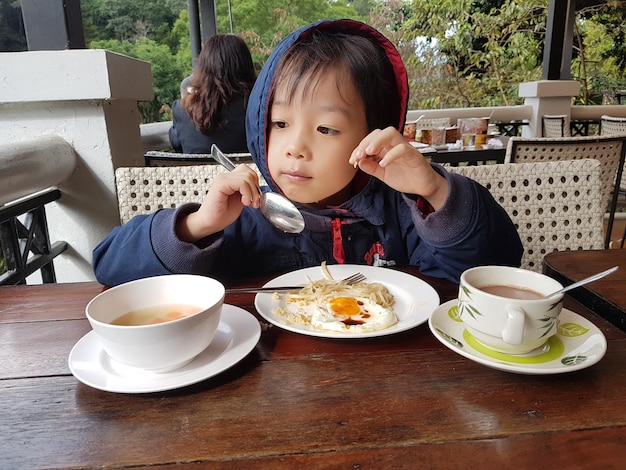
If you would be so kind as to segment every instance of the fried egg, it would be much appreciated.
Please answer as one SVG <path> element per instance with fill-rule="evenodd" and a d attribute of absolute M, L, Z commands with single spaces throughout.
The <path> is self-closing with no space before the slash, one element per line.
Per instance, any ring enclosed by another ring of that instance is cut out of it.
<path fill-rule="evenodd" d="M 363 332 L 381 330 L 389 327 L 397 323 L 398 319 L 392 311 L 365 298 L 353 297 L 335 297 L 326 302 L 322 305 L 318 305 L 311 317 L 311 323 L 315 328 L 330 331 L 362 333 Z"/>

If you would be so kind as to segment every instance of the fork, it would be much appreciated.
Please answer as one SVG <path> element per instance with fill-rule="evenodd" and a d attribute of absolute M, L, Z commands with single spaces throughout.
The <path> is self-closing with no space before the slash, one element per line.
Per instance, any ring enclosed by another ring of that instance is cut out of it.
<path fill-rule="evenodd" d="M 249 293 L 268 293 L 290 291 L 294 291 L 302 289 L 305 286 L 284 286 L 282 287 L 266 287 L 248 288 L 244 288 L 226 289 L 225 294 Z M 353 285 L 366 279 L 366 276 L 358 272 L 336 282 L 344 282 L 349 285 Z"/>
<path fill-rule="evenodd" d="M 341 280 L 338 282 L 344 282 L 350 285 L 356 284 L 356 283 L 364 281 L 367 277 L 361 273 L 358 272 Z"/>

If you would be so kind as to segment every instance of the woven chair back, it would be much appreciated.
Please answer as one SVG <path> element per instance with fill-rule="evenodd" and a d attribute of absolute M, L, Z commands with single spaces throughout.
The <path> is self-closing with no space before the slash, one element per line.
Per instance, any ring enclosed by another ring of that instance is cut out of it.
<path fill-rule="evenodd" d="M 626 118 L 614 117 L 613 116 L 603 115 L 600 122 L 600 129 L 601 135 L 626 135 Z"/>
<path fill-rule="evenodd" d="M 600 164 L 597 160 L 584 159 L 554 162 L 485 165 L 448 168 L 450 172 L 460 173 L 473 179 L 488 189 L 496 200 L 507 212 L 518 230 L 524 249 L 521 267 L 541 273 L 543 257 L 547 254 L 555 251 L 603 248 L 602 186 Z"/>
<path fill-rule="evenodd" d="M 570 136 L 569 121 L 569 117 L 566 115 L 544 115 L 542 118 L 542 131 L 543 137 L 561 137 Z"/>
<path fill-rule="evenodd" d="M 136 215 L 151 213 L 163 208 L 176 208 L 183 204 L 191 202 L 201 203 L 216 175 L 228 171 L 219 165 L 186 165 L 182 166 L 144 167 L 119 167 L 115 173 L 120 221 L 123 225 Z M 265 186 L 265 181 L 254 164 L 249 164 L 259 175 L 260 184 Z"/>
<path fill-rule="evenodd" d="M 602 195 L 602 206 L 604 211 L 610 211 L 612 215 L 614 210 L 613 195 L 616 179 L 621 170 L 626 149 L 626 136 L 593 136 L 589 137 L 537 138 L 512 137 L 508 143 L 505 159 L 505 163 L 521 163 L 584 159 L 597 159 L 601 165 Z"/>

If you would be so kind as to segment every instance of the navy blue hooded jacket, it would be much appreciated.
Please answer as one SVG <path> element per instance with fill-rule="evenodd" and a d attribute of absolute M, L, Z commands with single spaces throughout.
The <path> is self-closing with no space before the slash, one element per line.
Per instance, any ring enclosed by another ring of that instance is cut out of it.
<path fill-rule="evenodd" d="M 307 228 L 300 234 L 286 234 L 272 226 L 257 210 L 246 207 L 236 222 L 199 244 L 185 243 L 175 236 L 175 222 L 179 215 L 197 210 L 199 204 L 188 204 L 177 209 L 164 209 L 150 215 L 135 217 L 124 226 L 115 228 L 94 250 L 94 271 L 99 282 L 111 286 L 139 278 L 170 273 L 188 273 L 208 275 L 223 280 L 239 277 L 275 274 L 326 263 L 366 264 L 379 266 L 414 265 L 425 274 L 458 282 L 460 274 L 467 268 L 482 264 L 519 265 L 522 253 L 519 237 L 509 217 L 484 187 L 461 175 L 447 173 L 441 166 L 433 165 L 449 182 L 449 195 L 443 207 L 429 214 L 421 213 L 418 197 L 399 193 L 372 176 L 362 190 L 338 208 L 319 210 L 301 207 Z M 250 97 L 246 120 L 248 149 L 272 190 L 278 190 L 269 174 L 266 157 L 266 122 L 270 89 L 278 62 L 290 45 L 315 28 L 326 28 L 366 36 L 383 47 L 396 71 L 396 80 L 403 98 L 396 128 L 403 129 L 408 96 L 406 71 L 394 46 L 377 31 L 362 23 L 350 20 L 325 20 L 295 31 L 276 47 L 261 71 Z"/>

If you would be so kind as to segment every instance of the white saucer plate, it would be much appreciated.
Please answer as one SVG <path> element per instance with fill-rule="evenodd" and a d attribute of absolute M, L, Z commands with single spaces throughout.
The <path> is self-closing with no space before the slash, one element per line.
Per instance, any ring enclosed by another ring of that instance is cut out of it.
<path fill-rule="evenodd" d="M 272 313 L 273 308 L 286 307 L 285 303 L 286 295 L 276 299 L 272 293 L 256 294 L 255 305 L 258 312 L 268 321 L 278 327 L 294 332 L 317 337 L 350 339 L 355 338 L 365 338 L 389 335 L 413 328 L 427 321 L 432 312 L 436 309 L 440 302 L 437 292 L 428 284 L 419 278 L 403 272 L 387 268 L 362 265 L 351 265 L 346 264 L 327 266 L 334 279 L 342 279 L 359 272 L 366 276 L 366 282 L 378 282 L 386 286 L 395 299 L 393 310 L 399 321 L 394 325 L 386 329 L 360 333 L 325 331 L 316 329 L 311 326 L 289 322 L 285 317 Z M 320 267 L 310 267 L 282 275 L 268 282 L 264 287 L 275 287 L 287 285 L 304 285 L 313 280 L 322 279 L 322 272 Z"/>
<path fill-rule="evenodd" d="M 452 350 L 469 359 L 492 368 L 513 373 L 536 375 L 565 373 L 587 368 L 600 361 L 606 352 L 607 346 L 606 338 L 598 328 L 585 318 L 567 309 L 563 309 L 560 315 L 558 332 L 543 346 L 526 354 L 512 355 L 497 352 L 480 344 L 465 327 L 457 312 L 457 300 L 452 300 L 438 307 L 429 319 L 429 326 L 432 332 L 439 341 Z"/>
<path fill-rule="evenodd" d="M 260 324 L 252 314 L 238 307 L 224 304 L 220 321 L 215 337 L 208 347 L 189 363 L 178 369 L 164 373 L 155 373 L 125 366 L 113 360 L 105 353 L 95 332 L 91 331 L 78 341 L 69 354 L 68 363 L 71 372 L 80 382 L 97 389 L 111 392 L 126 393 L 149 393 L 176 389 L 196 383 L 214 376 L 231 367 L 244 358 L 257 345 L 261 332 Z"/>

